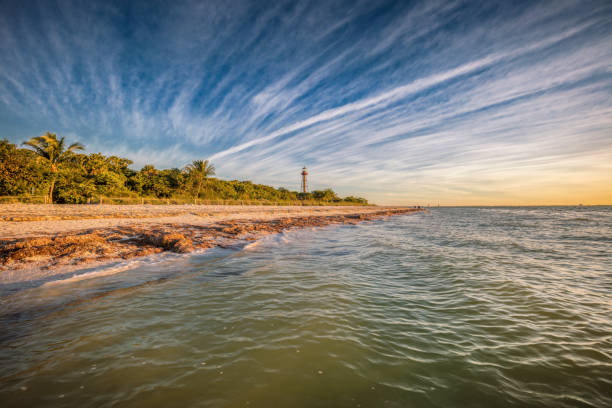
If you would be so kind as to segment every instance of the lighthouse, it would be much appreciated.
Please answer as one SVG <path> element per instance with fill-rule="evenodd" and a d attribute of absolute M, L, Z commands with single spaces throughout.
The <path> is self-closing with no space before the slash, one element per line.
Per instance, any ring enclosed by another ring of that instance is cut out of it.
<path fill-rule="evenodd" d="M 309 192 L 308 181 L 308 173 L 306 167 L 303 167 L 301 174 L 302 178 L 301 185 L 301 189 L 303 193 L 307 193 Z"/>

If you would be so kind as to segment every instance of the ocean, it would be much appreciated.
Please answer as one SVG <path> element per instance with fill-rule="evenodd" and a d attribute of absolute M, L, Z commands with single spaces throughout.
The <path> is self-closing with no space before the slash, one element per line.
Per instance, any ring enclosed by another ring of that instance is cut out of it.
<path fill-rule="evenodd" d="M 612 407 L 612 207 L 483 207 L 479 208 L 433 208 L 428 211 L 358 224 L 288 231 L 240 247 L 215 249 L 191 255 L 166 255 L 90 270 L 80 276 L 65 276 L 58 280 L 0 286 L 0 406 L 5 407 L 160 407 Z"/>

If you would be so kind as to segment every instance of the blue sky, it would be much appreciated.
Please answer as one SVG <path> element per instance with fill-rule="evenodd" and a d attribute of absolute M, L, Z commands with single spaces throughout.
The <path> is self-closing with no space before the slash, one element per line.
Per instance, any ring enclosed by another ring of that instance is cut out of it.
<path fill-rule="evenodd" d="M 357 194 L 382 204 L 493 204 L 612 203 L 612 1 L 422 1 L 268 1 L 139 1 L 0 1 L 0 136 L 16 143 L 49 130 L 86 145 L 88 151 L 125 156 L 135 161 L 135 169 L 149 163 L 161 167 L 181 167 L 194 159 L 211 158 L 221 178 L 235 178 L 298 189 L 301 165 L 309 167 L 313 189 L 331 187 L 343 194 Z"/>

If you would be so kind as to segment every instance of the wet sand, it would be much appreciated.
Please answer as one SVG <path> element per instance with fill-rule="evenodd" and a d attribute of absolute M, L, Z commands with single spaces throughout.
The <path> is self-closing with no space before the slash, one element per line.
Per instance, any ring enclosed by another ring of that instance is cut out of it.
<path fill-rule="evenodd" d="M 259 238 L 264 235 L 294 228 L 317 227 L 333 224 L 353 224 L 363 221 L 418 211 L 413 208 L 365 206 L 329 206 L 311 207 L 289 206 L 199 206 L 193 205 L 171 206 L 136 205 L 131 206 L 103 205 L 14 205 L 0 205 L 0 282 L 13 282 L 53 275 L 93 264 L 144 256 L 167 251 L 183 253 L 219 246 L 232 246 Z"/>

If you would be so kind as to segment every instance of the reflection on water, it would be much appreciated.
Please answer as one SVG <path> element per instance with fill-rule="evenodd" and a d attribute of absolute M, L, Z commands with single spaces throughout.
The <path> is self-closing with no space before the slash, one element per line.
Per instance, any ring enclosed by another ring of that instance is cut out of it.
<path fill-rule="evenodd" d="M 122 271 L 120 266 L 41 286 L 0 292 L 0 400 L 3 406 L 360 406 L 388 407 L 507 406 L 612 406 L 612 251 L 612 210 L 608 208 L 439 208 L 426 213 L 361 224 L 291 232 L 274 236 L 240 250 L 219 249 L 198 255 L 168 259 Z"/>

